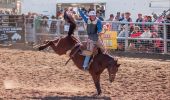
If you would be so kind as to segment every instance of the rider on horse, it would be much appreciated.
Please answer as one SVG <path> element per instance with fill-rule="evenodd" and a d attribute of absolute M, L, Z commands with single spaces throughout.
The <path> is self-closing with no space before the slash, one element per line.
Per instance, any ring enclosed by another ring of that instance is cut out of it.
<path fill-rule="evenodd" d="M 87 32 L 90 42 L 89 41 L 90 46 L 87 46 L 91 48 L 86 48 L 92 52 L 96 51 L 94 50 L 96 47 L 100 47 L 102 46 L 99 40 L 99 35 L 101 35 L 102 29 L 102 24 L 101 20 L 96 17 L 96 13 L 95 11 L 91 11 L 88 13 L 88 17 L 84 14 L 82 10 L 79 9 L 79 13 L 80 15 L 86 23 L 87 25 Z M 83 66 L 85 70 L 88 68 L 89 63 L 91 56 L 87 55 L 89 56 L 86 55 Z"/>

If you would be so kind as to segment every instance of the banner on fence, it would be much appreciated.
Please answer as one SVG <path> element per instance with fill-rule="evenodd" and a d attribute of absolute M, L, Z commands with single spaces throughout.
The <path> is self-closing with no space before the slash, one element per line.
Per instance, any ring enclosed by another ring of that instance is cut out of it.
<path fill-rule="evenodd" d="M 0 18 L 1 16 L 1 20 L 5 20 L 5 22 L 3 21 L 4 22 L 0 22 L 0 43 L 4 43 L 8 42 L 13 43 L 24 43 L 25 41 L 25 30 L 24 21 L 25 21 L 23 17 L 24 16 L 18 15 L 1 15 Z"/>
<path fill-rule="evenodd" d="M 117 32 L 115 31 L 106 31 L 102 36 L 102 40 L 104 44 L 104 45 L 106 48 L 107 49 L 117 49 L 118 46 L 117 41 Z"/>
<path fill-rule="evenodd" d="M 0 27 L 0 42 L 8 41 L 13 42 L 22 43 L 20 42 L 24 43 L 25 38 L 24 29 L 21 27 Z"/>

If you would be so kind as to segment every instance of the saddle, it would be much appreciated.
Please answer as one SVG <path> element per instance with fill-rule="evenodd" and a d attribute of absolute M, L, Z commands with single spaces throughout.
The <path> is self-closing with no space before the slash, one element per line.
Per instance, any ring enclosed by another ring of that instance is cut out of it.
<path fill-rule="evenodd" d="M 98 51 L 99 47 L 95 46 L 94 47 L 93 51 L 92 51 L 88 49 L 87 48 L 87 42 L 82 42 L 82 45 L 80 49 L 81 50 L 81 54 L 85 56 L 94 56 L 98 54 Z"/>
<path fill-rule="evenodd" d="M 93 61 L 95 56 L 100 53 L 103 53 L 101 49 L 102 48 L 99 48 L 96 44 L 93 48 L 93 51 L 88 50 L 86 45 L 82 45 L 86 47 L 85 48 L 81 48 L 81 55 L 85 56 L 83 57 L 89 56 L 90 58 L 88 62 L 88 63 L 85 64 L 89 64 L 88 65 L 88 67 L 87 67 L 82 67 L 86 69 L 84 70 L 88 70 L 89 69 L 91 64 Z M 84 62 L 85 63 L 85 61 L 87 60 L 84 60 Z M 83 66 L 85 65 L 83 63 Z"/>

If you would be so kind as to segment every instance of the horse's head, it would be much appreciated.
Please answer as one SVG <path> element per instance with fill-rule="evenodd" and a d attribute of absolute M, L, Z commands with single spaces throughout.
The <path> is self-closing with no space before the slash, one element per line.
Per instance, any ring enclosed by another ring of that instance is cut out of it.
<path fill-rule="evenodd" d="M 109 79 L 111 83 L 113 82 L 116 76 L 116 74 L 120 65 L 119 63 L 118 65 L 118 60 L 112 59 L 111 61 L 110 59 L 108 66 L 107 66 L 109 74 Z"/>
<path fill-rule="evenodd" d="M 59 38 L 59 39 L 56 45 L 56 48 L 55 52 L 60 55 L 66 54 L 68 50 L 72 49 L 78 41 L 77 40 L 75 37 L 71 36 L 65 36 L 67 37 Z"/>

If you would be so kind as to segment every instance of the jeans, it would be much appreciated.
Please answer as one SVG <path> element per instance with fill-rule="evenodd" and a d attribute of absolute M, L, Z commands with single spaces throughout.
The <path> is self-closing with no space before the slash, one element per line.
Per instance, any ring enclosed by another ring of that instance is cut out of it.
<path fill-rule="evenodd" d="M 90 60 L 90 56 L 86 56 L 84 61 L 83 66 L 84 69 L 87 68 Z"/>

